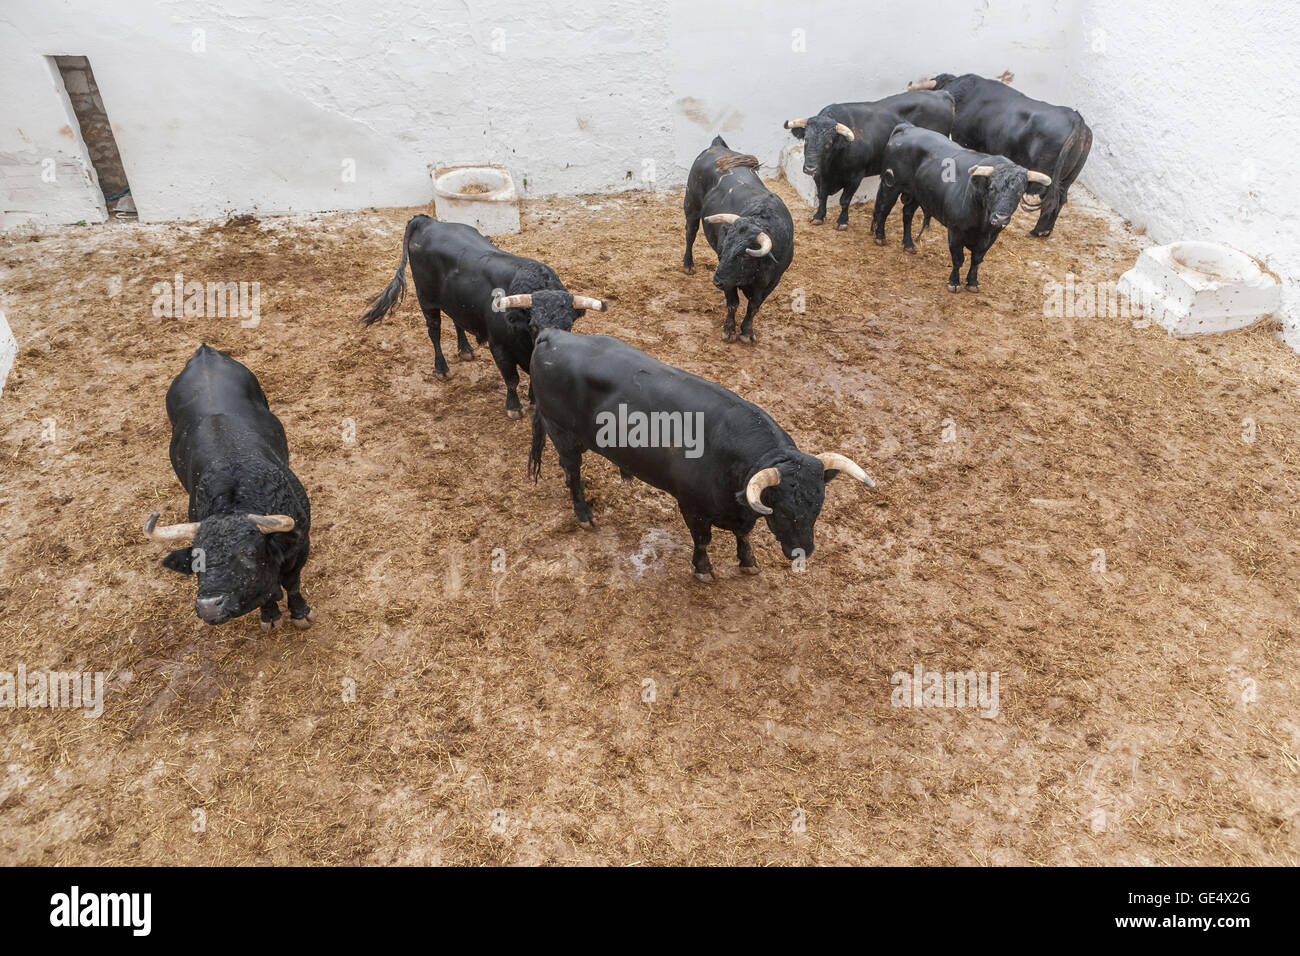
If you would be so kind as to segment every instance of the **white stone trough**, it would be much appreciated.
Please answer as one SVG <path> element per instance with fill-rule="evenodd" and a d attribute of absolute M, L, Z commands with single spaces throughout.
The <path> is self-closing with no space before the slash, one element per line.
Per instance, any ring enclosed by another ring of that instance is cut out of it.
<path fill-rule="evenodd" d="M 1253 258 L 1220 242 L 1184 241 L 1153 247 L 1142 252 L 1135 266 L 1119 278 L 1118 290 L 1175 337 L 1221 333 L 1247 327 L 1272 314 L 1279 306 L 1281 289 L 1277 279 L 1263 270 Z"/>
<path fill-rule="evenodd" d="M 509 172 L 501 166 L 461 166 L 441 169 L 433 173 L 436 215 L 439 221 L 463 223 L 472 226 L 485 235 L 511 234 L 520 232 L 519 204 L 518 195 Z"/>
<path fill-rule="evenodd" d="M 17 354 L 17 344 L 3 312 L 0 312 L 0 395 L 2 395 L 7 376 L 13 367 Z"/>

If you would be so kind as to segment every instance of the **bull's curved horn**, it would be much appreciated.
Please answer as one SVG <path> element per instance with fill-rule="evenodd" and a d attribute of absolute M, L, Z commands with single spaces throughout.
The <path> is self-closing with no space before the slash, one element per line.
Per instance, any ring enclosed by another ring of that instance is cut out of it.
<path fill-rule="evenodd" d="M 839 453 L 828 452 L 815 456 L 822 462 L 824 471 L 836 470 L 842 471 L 870 487 L 875 487 L 875 483 L 863 469 L 849 458 Z"/>
<path fill-rule="evenodd" d="M 935 80 L 931 79 L 918 80 L 908 84 L 908 91 L 929 90 L 934 89 L 937 84 Z"/>
<path fill-rule="evenodd" d="M 780 471 L 775 467 L 769 467 L 761 470 L 751 477 L 746 487 L 746 498 L 749 505 L 756 513 L 763 515 L 772 515 L 772 509 L 763 504 L 760 497 L 762 490 L 780 484 Z"/>
<path fill-rule="evenodd" d="M 972 167 L 969 172 L 970 177 L 991 177 L 995 168 L 991 165 L 981 165 Z"/>
<path fill-rule="evenodd" d="M 808 121 L 807 118 L 787 120 L 784 124 L 784 129 L 802 128 L 806 127 Z"/>
<path fill-rule="evenodd" d="M 703 222 L 712 224 L 717 223 L 732 224 L 741 217 L 738 214 L 728 213 L 721 213 L 704 217 Z"/>
<path fill-rule="evenodd" d="M 1027 179 L 1031 182 L 1039 183 L 1045 186 L 1049 186 L 1052 181 L 1051 177 L 1041 172 L 1033 170 L 1027 170 Z"/>
<path fill-rule="evenodd" d="M 512 308 L 530 308 L 532 303 L 532 294 L 517 294 L 513 295 L 501 296 L 495 299 L 492 304 L 494 311 L 502 311 Z"/>
<path fill-rule="evenodd" d="M 573 309 L 592 310 L 602 312 L 606 311 L 607 307 L 607 303 L 601 299 L 584 296 L 573 295 Z"/>
<path fill-rule="evenodd" d="M 279 514 L 266 515 L 248 514 L 249 518 L 263 534 L 280 533 L 292 531 L 295 526 L 295 520 L 290 516 Z"/>
<path fill-rule="evenodd" d="M 143 531 L 146 537 L 153 541 L 165 543 L 172 542 L 180 542 L 192 540 L 200 526 L 197 522 L 184 523 L 157 527 L 157 523 L 160 516 L 160 512 L 154 512 L 149 515 L 143 527 Z"/>
<path fill-rule="evenodd" d="M 772 241 L 766 232 L 760 232 L 756 238 L 759 244 L 757 248 L 746 248 L 746 252 L 749 256 L 756 257 L 762 257 L 767 255 L 771 252 L 772 246 Z"/>
<path fill-rule="evenodd" d="M 836 123 L 835 129 L 836 133 L 844 137 L 851 142 L 856 138 L 852 130 L 852 129 L 841 123 Z"/>

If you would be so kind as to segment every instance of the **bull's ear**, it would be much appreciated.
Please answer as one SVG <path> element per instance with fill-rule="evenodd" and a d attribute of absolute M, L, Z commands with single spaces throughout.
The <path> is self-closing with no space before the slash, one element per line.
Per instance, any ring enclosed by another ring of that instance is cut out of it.
<path fill-rule="evenodd" d="M 805 127 L 792 127 L 789 131 L 795 138 L 801 141 L 805 139 L 806 131 Z"/>
<path fill-rule="evenodd" d="M 160 564 L 168 569 L 184 575 L 192 574 L 192 554 L 190 546 L 174 550 L 161 559 Z"/>

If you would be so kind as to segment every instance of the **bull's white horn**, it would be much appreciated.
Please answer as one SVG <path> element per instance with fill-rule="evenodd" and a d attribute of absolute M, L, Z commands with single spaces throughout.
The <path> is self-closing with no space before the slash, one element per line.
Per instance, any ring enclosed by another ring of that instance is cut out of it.
<path fill-rule="evenodd" d="M 772 239 L 764 232 L 760 232 L 757 237 L 759 244 L 757 248 L 746 248 L 746 253 L 753 257 L 762 257 L 767 255 L 771 252 L 772 246 Z"/>
<path fill-rule="evenodd" d="M 908 91 L 927 90 L 935 89 L 936 83 L 935 79 L 925 79 L 912 82 L 908 84 Z"/>
<path fill-rule="evenodd" d="M 749 505 L 757 514 L 768 515 L 772 514 L 772 509 L 763 504 L 760 497 L 763 489 L 780 484 L 780 471 L 775 467 L 769 467 L 761 470 L 752 476 L 746 487 L 746 497 Z"/>
<path fill-rule="evenodd" d="M 248 514 L 249 519 L 257 526 L 258 530 L 265 534 L 289 532 L 295 528 L 295 520 L 290 516 L 280 514 L 264 515 Z"/>
<path fill-rule="evenodd" d="M 848 127 L 841 123 L 836 123 L 835 132 L 844 137 L 849 141 L 852 142 L 855 138 L 853 131 Z"/>
<path fill-rule="evenodd" d="M 703 222 L 712 224 L 717 223 L 732 224 L 741 217 L 738 214 L 728 213 L 721 213 L 704 217 Z"/>
<path fill-rule="evenodd" d="M 1041 172 L 1030 170 L 1027 173 L 1027 179 L 1031 182 L 1039 183 L 1045 186 L 1049 186 L 1052 181 L 1051 177 Z"/>
<path fill-rule="evenodd" d="M 863 469 L 853 461 L 845 456 L 838 453 L 828 452 L 816 456 L 822 463 L 825 471 L 835 470 L 842 471 L 870 487 L 875 487 L 875 483 Z"/>
<path fill-rule="evenodd" d="M 160 512 L 154 512 L 149 515 L 143 527 L 144 534 L 151 540 L 158 542 L 179 542 L 192 540 L 200 526 L 198 522 L 184 523 L 157 527 L 157 523 L 160 516 Z"/>
<path fill-rule="evenodd" d="M 494 311 L 502 311 L 512 308 L 530 308 L 532 298 L 531 294 L 517 294 L 498 297 L 493 302 L 493 307 Z"/>
<path fill-rule="evenodd" d="M 995 168 L 991 165 L 981 165 L 970 168 L 969 175 L 972 177 L 991 177 Z"/>
<path fill-rule="evenodd" d="M 784 124 L 784 128 L 789 129 L 806 127 L 808 121 L 806 117 L 798 119 L 787 120 Z"/>
<path fill-rule="evenodd" d="M 591 310 L 603 312 L 607 310 L 607 305 L 605 301 L 600 299 L 585 296 L 573 295 L 573 309 Z"/>

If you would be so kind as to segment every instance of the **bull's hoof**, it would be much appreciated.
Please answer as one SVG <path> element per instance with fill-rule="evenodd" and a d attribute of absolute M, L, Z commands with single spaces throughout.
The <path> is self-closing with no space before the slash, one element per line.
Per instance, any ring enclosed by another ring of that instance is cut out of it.
<path fill-rule="evenodd" d="M 506 413 L 508 418 L 514 420 L 520 419 L 522 416 L 522 409 L 507 409 Z"/>
<path fill-rule="evenodd" d="M 712 571 L 702 572 L 696 571 L 694 574 L 695 579 L 704 583 L 712 583 L 715 581 L 715 577 Z"/>
<path fill-rule="evenodd" d="M 838 231 L 845 231 L 848 227 L 848 223 L 840 223 L 836 222 L 835 229 Z"/>
<path fill-rule="evenodd" d="M 751 565 L 741 565 L 740 570 L 743 574 L 750 575 L 756 575 L 760 573 L 760 570 L 756 563 Z"/>
<path fill-rule="evenodd" d="M 748 345 L 754 345 L 756 337 L 752 334 L 747 335 L 745 334 L 741 334 L 738 340 L 740 343 Z"/>
<path fill-rule="evenodd" d="M 1043 231 L 1031 230 L 1029 234 L 1030 236 L 1038 238 L 1049 238 L 1052 230 Z"/>
<path fill-rule="evenodd" d="M 874 243 L 879 246 L 883 246 L 886 245 L 886 239 L 879 237 L 874 237 Z"/>
<path fill-rule="evenodd" d="M 824 217 L 813 216 L 810 220 L 811 225 L 820 225 L 824 223 Z"/>
<path fill-rule="evenodd" d="M 947 287 L 951 293 L 956 293 L 960 292 L 960 285 L 953 283 L 949 283 Z"/>
<path fill-rule="evenodd" d="M 692 266 L 686 266 L 684 265 L 682 269 L 683 273 L 690 276 L 695 274 L 695 268 Z"/>
<path fill-rule="evenodd" d="M 449 380 L 450 376 L 448 371 L 443 371 L 435 370 L 433 373 L 434 377 L 440 381 L 445 381 Z"/>
<path fill-rule="evenodd" d="M 972 284 L 967 282 L 966 288 L 968 292 L 974 293 L 978 293 L 980 289 L 978 283 Z"/>
<path fill-rule="evenodd" d="M 596 523 L 594 517 L 586 521 L 578 520 L 579 527 L 585 530 L 592 530 L 595 526 Z"/>
<path fill-rule="evenodd" d="M 909 254 L 916 255 L 917 253 L 917 249 L 915 245 L 908 245 L 904 247 L 904 251 Z"/>
<path fill-rule="evenodd" d="M 724 330 L 722 337 L 722 341 L 727 344 L 738 342 L 738 337 L 735 332 L 725 332 Z"/>
<path fill-rule="evenodd" d="M 259 623 L 260 629 L 264 632 L 269 632 L 275 628 L 276 622 L 277 621 L 271 620 L 272 621 L 262 620 Z"/>
<path fill-rule="evenodd" d="M 471 361 L 475 359 L 475 353 L 471 350 L 464 351 L 458 351 L 457 355 L 460 361 Z"/>
<path fill-rule="evenodd" d="M 291 618 L 293 626 L 299 630 L 305 630 L 309 629 L 314 621 L 315 616 L 314 610 L 308 612 L 307 616 L 300 618 Z"/>

